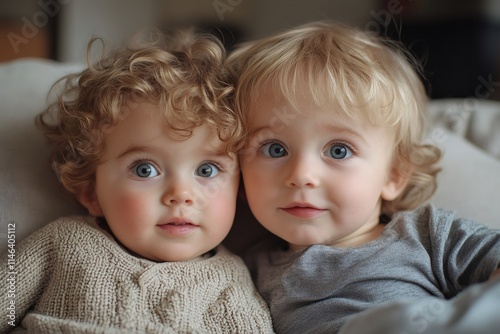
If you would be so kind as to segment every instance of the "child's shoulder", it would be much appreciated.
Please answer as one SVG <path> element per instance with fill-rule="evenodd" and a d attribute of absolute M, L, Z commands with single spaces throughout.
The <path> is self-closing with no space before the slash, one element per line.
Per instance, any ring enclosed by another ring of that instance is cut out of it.
<path fill-rule="evenodd" d="M 71 233 L 77 233 L 81 231 L 100 230 L 96 222 L 94 217 L 81 215 L 74 215 L 68 216 L 60 217 L 52 221 L 45 226 L 42 230 L 52 231 L 56 231 L 60 233 L 70 232 Z"/>
<path fill-rule="evenodd" d="M 417 231 L 421 233 L 428 233 L 442 235 L 445 233 L 451 233 L 451 231 L 461 230 L 465 233 L 474 233 L 478 230 L 490 230 L 489 227 L 473 220 L 459 216 L 457 211 L 448 210 L 437 207 L 431 203 L 427 203 L 412 211 L 404 211 L 394 214 L 387 227 L 391 229 L 410 231 Z"/>
<path fill-rule="evenodd" d="M 75 238 L 95 237 L 98 235 L 104 235 L 105 233 L 97 224 L 94 217 L 79 215 L 74 215 L 70 216 L 60 217 L 52 221 L 22 241 L 28 243 L 31 241 L 36 240 L 40 241 L 48 238 L 54 242 L 62 239 Z"/>
<path fill-rule="evenodd" d="M 218 245 L 213 251 L 213 255 L 209 258 L 202 262 L 203 263 L 198 262 L 202 270 L 213 271 L 223 273 L 229 280 L 229 278 L 237 280 L 249 278 L 249 274 L 248 269 L 243 260 L 239 255 L 237 255 L 222 245 Z"/>
<path fill-rule="evenodd" d="M 242 258 L 226 248 L 226 247 L 222 245 L 218 245 L 213 251 L 213 255 L 209 258 L 209 262 L 219 263 L 221 265 L 226 267 L 229 263 L 233 267 L 238 267 L 245 266 Z"/>
<path fill-rule="evenodd" d="M 103 230 L 99 228 L 95 222 L 95 219 L 89 216 L 78 216 L 74 216 L 62 217 L 50 222 L 21 241 L 18 248 L 19 254 L 46 253 L 50 253 L 62 251 L 66 251 L 76 245 L 81 248 L 81 245 L 94 245 L 100 241 L 97 240 L 102 239 L 103 243 L 109 243 L 110 239 Z M 95 247 L 88 246 L 93 250 Z"/>
<path fill-rule="evenodd" d="M 429 222 L 437 220 L 453 220 L 457 218 L 456 212 L 436 207 L 433 203 L 426 203 L 413 210 L 404 211 L 400 211 L 395 213 L 392 218 L 391 223 L 397 221 L 403 220 L 407 222 Z"/>

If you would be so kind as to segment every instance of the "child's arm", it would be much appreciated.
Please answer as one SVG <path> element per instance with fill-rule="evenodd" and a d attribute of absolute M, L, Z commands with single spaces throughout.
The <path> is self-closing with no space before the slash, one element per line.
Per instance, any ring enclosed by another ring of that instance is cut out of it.
<path fill-rule="evenodd" d="M 453 299 L 445 300 L 434 297 L 400 300 L 370 309 L 351 318 L 341 329 L 340 334 L 375 333 L 472 333 L 485 334 L 498 332 L 500 324 L 500 317 L 498 317 L 498 311 L 500 307 L 500 281 L 489 281 L 484 283 L 474 285 L 466 289 Z"/>
<path fill-rule="evenodd" d="M 17 246 L 14 242 L 8 243 L 8 251 L 3 256 L 0 263 L 0 280 L 4 289 L 2 293 L 3 297 L 2 318 L 0 322 L 0 333 L 3 333 L 14 328 L 14 326 L 19 324 L 25 315 L 29 308 L 36 304 L 41 295 L 50 277 L 52 265 L 55 256 L 52 252 L 52 246 L 55 235 L 54 229 L 50 228 L 51 223 L 44 228 L 36 232 L 21 242 Z"/>
<path fill-rule="evenodd" d="M 500 275 L 500 231 L 491 229 L 485 226 L 466 219 L 455 219 L 446 223 L 442 221 L 435 225 L 435 235 L 441 235 L 434 240 L 439 239 L 441 241 L 434 243 L 433 249 L 442 255 L 442 262 L 435 267 L 435 273 L 443 275 L 442 282 L 451 283 L 449 287 L 452 291 L 444 291 L 446 295 L 452 296 L 459 292 L 463 289 L 470 285 L 483 282 L 491 278 L 495 275 Z"/>

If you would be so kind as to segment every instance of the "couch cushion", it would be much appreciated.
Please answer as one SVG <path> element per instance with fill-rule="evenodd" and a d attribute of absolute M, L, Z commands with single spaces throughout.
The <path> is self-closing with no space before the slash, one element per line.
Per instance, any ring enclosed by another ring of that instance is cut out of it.
<path fill-rule="evenodd" d="M 1 234 L 2 244 L 6 244 L 7 223 L 16 223 L 16 239 L 20 240 L 46 223 L 62 215 L 81 212 L 81 208 L 77 205 L 60 189 L 54 174 L 49 166 L 48 159 L 49 152 L 44 138 L 36 128 L 34 122 L 35 115 L 43 110 L 47 103 L 47 95 L 51 86 L 59 77 L 82 68 L 80 65 L 61 64 L 51 61 L 31 59 L 24 59 L 0 64 L 0 176 L 0 220 L 2 224 Z"/>

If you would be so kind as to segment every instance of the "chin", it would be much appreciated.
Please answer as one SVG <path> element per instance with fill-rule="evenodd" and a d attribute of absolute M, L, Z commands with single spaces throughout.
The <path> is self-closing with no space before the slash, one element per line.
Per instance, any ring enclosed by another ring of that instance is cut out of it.
<path fill-rule="evenodd" d="M 311 236 L 303 235 L 299 236 L 295 235 L 294 236 L 287 238 L 281 238 L 285 240 L 290 244 L 299 247 L 308 247 L 312 245 L 321 244 L 325 244 L 326 240 L 316 235 L 309 235 Z"/>

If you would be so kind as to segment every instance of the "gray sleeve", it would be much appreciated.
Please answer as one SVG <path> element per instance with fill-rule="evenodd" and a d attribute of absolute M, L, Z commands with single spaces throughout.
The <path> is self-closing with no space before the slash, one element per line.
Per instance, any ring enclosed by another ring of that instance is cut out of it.
<path fill-rule="evenodd" d="M 339 333 L 344 334 L 371 333 L 413 333 L 438 334 L 445 333 L 466 334 L 470 333 L 481 334 L 496 333 L 500 327 L 500 318 L 497 313 L 500 308 L 500 279 L 474 285 L 465 290 L 456 297 L 450 300 L 444 300 L 434 297 L 429 297 L 413 300 L 402 300 L 368 310 L 352 318 L 344 324 Z"/>
<path fill-rule="evenodd" d="M 433 271 L 440 281 L 442 291 L 447 297 L 452 297 L 470 285 L 486 281 L 494 270 L 500 266 L 500 230 L 494 230 L 482 225 L 466 219 L 455 218 L 453 213 L 435 210 L 431 214 L 429 225 L 430 249 Z"/>

